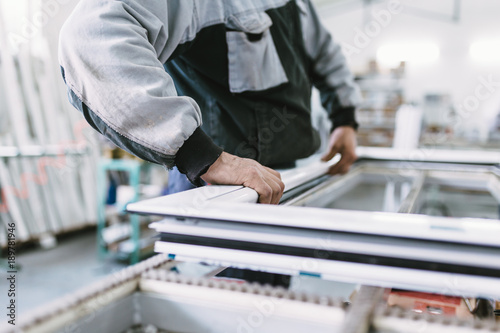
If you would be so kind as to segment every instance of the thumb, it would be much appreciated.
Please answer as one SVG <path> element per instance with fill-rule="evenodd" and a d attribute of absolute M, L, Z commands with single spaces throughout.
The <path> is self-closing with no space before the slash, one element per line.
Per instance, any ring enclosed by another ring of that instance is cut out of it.
<path fill-rule="evenodd" d="M 327 161 L 331 160 L 339 151 L 340 150 L 333 145 L 329 148 L 329 149 L 321 158 L 321 160 L 326 162 Z"/>

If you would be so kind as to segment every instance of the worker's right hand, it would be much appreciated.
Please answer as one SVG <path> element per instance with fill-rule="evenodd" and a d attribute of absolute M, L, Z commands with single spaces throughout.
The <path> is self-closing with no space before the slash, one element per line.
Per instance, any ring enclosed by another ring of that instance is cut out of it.
<path fill-rule="evenodd" d="M 239 157 L 223 152 L 219 157 L 209 168 L 206 173 L 201 176 L 203 180 L 211 184 L 228 185 L 242 185 L 254 189 L 259 195 L 259 202 L 269 204 L 278 204 L 284 190 L 284 184 L 281 180 L 279 172 L 264 166 L 253 160 Z"/>

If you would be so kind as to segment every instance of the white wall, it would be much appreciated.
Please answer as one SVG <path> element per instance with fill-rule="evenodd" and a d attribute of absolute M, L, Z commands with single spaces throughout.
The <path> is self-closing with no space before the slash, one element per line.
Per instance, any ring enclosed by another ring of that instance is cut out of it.
<path fill-rule="evenodd" d="M 500 109 L 500 96 L 500 87 L 496 87 L 496 92 L 486 99 L 480 101 L 479 106 L 475 107 L 473 101 L 476 88 L 481 84 L 478 78 L 492 76 L 493 81 L 500 82 L 500 56 L 496 61 L 489 63 L 478 63 L 471 58 L 469 51 L 470 44 L 481 39 L 495 39 L 500 41 L 500 0 L 462 0 L 459 23 L 413 15 L 410 6 L 452 17 L 454 0 L 393 0 L 401 5 L 401 13 L 392 14 L 388 25 L 381 28 L 380 33 L 372 38 L 366 47 L 360 48 L 358 54 L 352 53 L 348 58 L 352 69 L 356 72 L 363 72 L 369 60 L 376 58 L 377 48 L 387 43 L 413 43 L 428 41 L 436 44 L 440 50 L 440 56 L 436 61 L 424 64 L 407 62 L 406 81 L 406 92 L 407 100 L 420 102 L 425 93 L 450 93 L 453 102 L 459 106 L 465 102 L 471 104 L 463 111 L 464 123 L 467 130 L 474 128 L 487 126 L 485 121 Z M 391 0 L 385 0 L 374 6 L 369 11 L 368 21 L 363 20 L 363 6 L 356 6 L 347 11 L 343 6 L 320 7 L 319 11 L 324 23 L 337 41 L 354 46 L 359 29 L 365 31 L 365 22 L 374 21 L 373 11 L 388 10 Z"/>

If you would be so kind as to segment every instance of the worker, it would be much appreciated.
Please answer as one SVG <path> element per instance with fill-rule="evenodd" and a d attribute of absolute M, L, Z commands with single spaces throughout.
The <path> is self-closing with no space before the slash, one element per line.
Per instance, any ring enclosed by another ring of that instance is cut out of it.
<path fill-rule="evenodd" d="M 59 59 L 71 103 L 80 111 L 91 126 L 123 149 L 143 159 L 172 168 L 170 179 L 172 191 L 184 190 L 191 183 L 198 186 L 206 183 L 244 185 L 256 190 L 261 203 L 278 203 L 285 187 L 276 169 L 293 167 L 297 159 L 305 158 L 316 152 L 320 143 L 319 136 L 312 126 L 310 112 L 312 85 L 319 89 L 322 102 L 333 124 L 328 148 L 322 159 L 328 161 L 338 152 L 342 159 L 330 169 L 330 173 L 345 173 L 355 160 L 356 133 L 355 108 L 359 100 L 359 93 L 340 48 L 320 22 L 310 0 L 255 0 L 249 1 L 227 0 L 153 0 L 149 1 L 129 0 L 117 1 L 88 0 L 80 1 L 60 32 Z"/>

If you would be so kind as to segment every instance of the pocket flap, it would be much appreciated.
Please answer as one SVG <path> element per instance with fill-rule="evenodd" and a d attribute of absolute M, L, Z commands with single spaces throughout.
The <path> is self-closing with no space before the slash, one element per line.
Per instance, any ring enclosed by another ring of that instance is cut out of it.
<path fill-rule="evenodd" d="M 268 14 L 264 12 L 254 12 L 254 13 L 239 15 L 229 16 L 227 27 L 232 29 L 239 30 L 247 33 L 254 34 L 260 34 L 267 30 L 272 24 L 272 21 Z"/>

